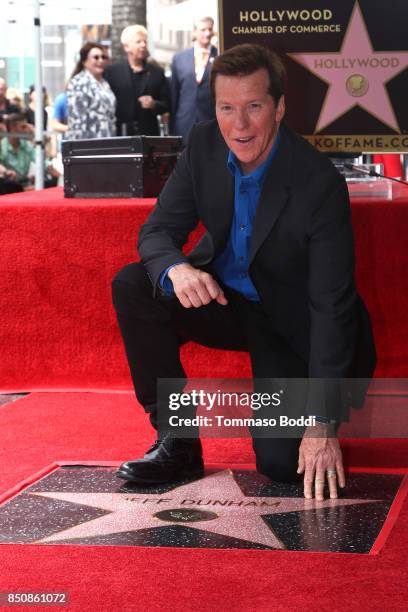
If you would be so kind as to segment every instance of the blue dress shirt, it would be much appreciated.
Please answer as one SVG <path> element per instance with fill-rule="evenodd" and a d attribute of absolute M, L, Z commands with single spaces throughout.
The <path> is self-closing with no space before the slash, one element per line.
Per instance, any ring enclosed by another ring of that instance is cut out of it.
<path fill-rule="evenodd" d="M 267 159 L 250 174 L 243 175 L 238 160 L 230 150 L 228 158 L 228 167 L 234 177 L 235 186 L 234 193 L 234 213 L 229 240 L 225 249 L 214 261 L 213 266 L 218 277 L 228 286 L 243 294 L 248 300 L 259 301 L 259 296 L 249 276 L 249 258 L 250 244 L 256 211 L 265 177 L 279 146 L 279 132 Z"/>
<path fill-rule="evenodd" d="M 229 239 L 224 251 L 215 259 L 212 265 L 219 279 L 226 285 L 243 294 L 248 300 L 259 301 L 259 296 L 248 274 L 250 242 L 253 229 L 253 225 L 264 179 L 276 153 L 279 145 L 280 136 L 279 131 L 267 159 L 250 174 L 243 175 L 239 162 L 234 154 L 230 151 L 228 157 L 227 165 L 234 178 L 234 212 Z M 172 284 L 167 275 L 169 271 L 176 263 L 166 269 L 161 276 L 159 284 L 167 296 L 173 292 Z"/>

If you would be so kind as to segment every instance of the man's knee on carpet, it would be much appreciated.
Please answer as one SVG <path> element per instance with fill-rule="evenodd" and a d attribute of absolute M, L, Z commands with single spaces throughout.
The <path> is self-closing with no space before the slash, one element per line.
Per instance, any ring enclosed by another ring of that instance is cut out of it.
<path fill-rule="evenodd" d="M 163 304 L 153 296 L 153 287 L 142 263 L 134 263 L 126 266 L 119 271 L 112 281 L 112 301 L 116 311 L 119 314 L 128 315 L 148 321 L 166 321 L 170 319 L 169 314 Z"/>

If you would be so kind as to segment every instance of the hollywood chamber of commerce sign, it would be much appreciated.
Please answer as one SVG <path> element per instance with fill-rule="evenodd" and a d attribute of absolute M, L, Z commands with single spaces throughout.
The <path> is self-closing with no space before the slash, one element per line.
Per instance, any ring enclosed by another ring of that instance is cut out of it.
<path fill-rule="evenodd" d="M 408 38 L 406 34 L 408 19 L 408 2 L 404 0 L 391 0 L 387 3 L 381 0 L 293 0 L 287 9 L 283 0 L 220 0 L 221 48 L 226 49 L 236 44 L 247 42 L 263 44 L 277 51 L 285 63 L 288 75 L 286 120 L 291 127 L 303 135 L 318 148 L 325 151 L 378 151 L 391 152 L 408 150 Z"/>

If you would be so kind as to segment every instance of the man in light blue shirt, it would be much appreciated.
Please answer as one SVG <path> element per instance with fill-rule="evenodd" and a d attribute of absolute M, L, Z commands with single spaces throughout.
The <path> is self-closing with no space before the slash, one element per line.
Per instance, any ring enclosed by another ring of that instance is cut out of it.
<path fill-rule="evenodd" d="M 30 141 L 15 135 L 3 138 L 0 144 L 0 161 L 7 169 L 12 171 L 16 174 L 14 180 L 25 189 L 32 188 L 33 171 L 35 162 L 35 149 Z M 9 115 L 6 121 L 8 132 L 16 134 L 30 134 L 24 115 L 18 113 Z M 52 177 L 57 178 L 59 174 L 52 165 L 49 160 L 44 160 L 44 172 L 49 173 Z"/>

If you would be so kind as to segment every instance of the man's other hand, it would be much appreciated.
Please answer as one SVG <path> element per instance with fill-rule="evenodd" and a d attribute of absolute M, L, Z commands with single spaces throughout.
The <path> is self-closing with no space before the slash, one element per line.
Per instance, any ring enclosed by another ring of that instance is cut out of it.
<path fill-rule="evenodd" d="M 5 174 L 6 177 L 12 180 L 15 180 L 17 176 L 17 174 L 14 170 L 10 169 L 6 169 L 4 174 Z"/>
<path fill-rule="evenodd" d="M 149 95 L 143 95 L 138 98 L 138 100 L 141 105 L 143 109 L 148 109 L 152 110 L 154 109 L 156 104 L 154 99 Z"/>
<path fill-rule="evenodd" d="M 313 498 L 313 484 L 316 500 L 320 501 L 324 499 L 324 489 L 326 478 L 328 483 L 330 498 L 335 499 L 338 497 L 337 490 L 337 483 L 342 489 L 345 485 L 345 478 L 342 455 L 338 440 L 334 435 L 333 426 L 320 423 L 318 423 L 313 427 L 306 428 L 299 450 L 299 462 L 298 473 L 304 473 L 304 496 L 309 499 Z"/>
<path fill-rule="evenodd" d="M 14 170 L 6 168 L 6 167 L 1 164 L 0 165 L 0 178 L 5 177 L 9 178 L 13 180 L 17 177 L 16 173 Z"/>
<path fill-rule="evenodd" d="M 30 134 L 31 136 L 35 135 L 35 126 L 25 121 L 25 122 L 21 124 L 20 129 L 21 132 L 24 133 Z"/>
<path fill-rule="evenodd" d="M 193 307 L 197 308 L 208 304 L 213 300 L 217 301 L 220 305 L 227 305 L 227 300 L 221 288 L 211 275 L 192 266 L 186 263 L 182 263 L 172 267 L 168 273 L 168 278 L 172 281 L 175 294 L 184 308 L 189 308 Z"/>

